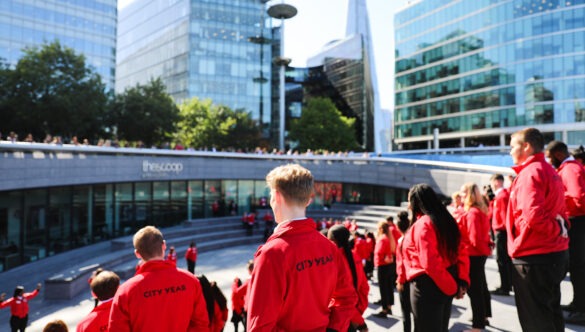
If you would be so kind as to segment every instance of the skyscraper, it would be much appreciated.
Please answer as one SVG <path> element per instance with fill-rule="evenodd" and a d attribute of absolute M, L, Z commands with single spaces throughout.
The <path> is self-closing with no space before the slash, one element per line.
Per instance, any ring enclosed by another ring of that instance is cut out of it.
<path fill-rule="evenodd" d="M 120 92 L 139 83 L 144 85 L 152 78 L 160 77 L 166 85 L 168 93 L 178 102 L 195 97 L 202 99 L 210 99 L 216 104 L 222 104 L 234 109 L 244 109 L 252 113 L 253 119 L 260 120 L 260 104 L 267 108 L 270 104 L 271 92 L 269 85 L 259 82 L 260 73 L 270 79 L 272 52 L 272 48 L 261 43 L 250 42 L 259 37 L 270 38 L 271 32 L 265 21 L 265 6 L 262 1 L 252 0 L 226 1 L 222 0 L 197 1 L 193 0 L 137 0 L 120 11 L 116 91 Z M 262 123 L 271 123 L 271 112 L 265 110 L 262 114 Z"/>
<path fill-rule="evenodd" d="M 458 1 L 424 0 L 412 3 L 395 16 L 396 57 L 395 142 L 402 149 L 431 148 L 434 134 L 437 129 L 440 147 L 506 145 L 510 134 L 523 127 L 534 126 L 540 129 L 548 139 L 562 140 L 570 144 L 585 144 L 585 0 L 560 1 L 556 0 L 466 0 Z"/>
<path fill-rule="evenodd" d="M 21 57 L 23 48 L 37 46 L 57 40 L 63 45 L 73 49 L 78 54 L 83 54 L 86 58 L 86 62 L 100 74 L 104 82 L 109 89 L 114 89 L 116 49 L 117 0 L 45 0 L 41 1 L 25 0 L 1 0 L 0 5 L 0 56 L 11 65 L 15 65 Z"/>
<path fill-rule="evenodd" d="M 334 102 L 343 115 L 356 119 L 356 136 L 363 149 L 370 151 L 387 151 L 385 143 L 377 140 L 381 136 L 376 133 L 384 130 L 384 123 L 373 120 L 380 111 L 375 67 L 367 9 L 365 0 L 349 0 L 348 5 L 348 14 L 345 38 L 333 41 L 324 46 L 320 52 L 307 60 L 307 68 L 289 68 L 287 75 L 287 102 L 289 106 L 289 116 L 294 117 L 300 116 L 302 109 L 299 102 L 309 97 L 328 97 Z"/>

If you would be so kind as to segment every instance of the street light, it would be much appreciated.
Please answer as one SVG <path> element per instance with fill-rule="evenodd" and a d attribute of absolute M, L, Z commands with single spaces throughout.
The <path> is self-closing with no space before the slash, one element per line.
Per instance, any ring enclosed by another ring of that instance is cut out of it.
<path fill-rule="evenodd" d="M 291 61 L 290 59 L 283 57 L 284 51 L 284 20 L 296 16 L 297 10 L 294 6 L 285 4 L 283 0 L 281 4 L 272 5 L 268 10 L 268 15 L 281 21 L 280 28 L 281 32 L 280 45 L 280 55 L 282 56 L 277 57 L 273 60 L 276 65 L 280 66 L 279 106 L 279 149 L 284 150 L 285 113 L 285 68 Z"/>

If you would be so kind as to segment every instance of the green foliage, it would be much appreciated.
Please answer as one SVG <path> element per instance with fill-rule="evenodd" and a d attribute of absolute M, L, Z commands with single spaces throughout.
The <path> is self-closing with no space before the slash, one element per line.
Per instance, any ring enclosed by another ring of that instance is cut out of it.
<path fill-rule="evenodd" d="M 301 118 L 292 121 L 289 136 L 290 140 L 299 141 L 298 149 L 304 151 L 308 149 L 315 150 L 342 151 L 353 150 L 359 147 L 355 135 L 354 125 L 355 119 L 344 117 L 329 98 L 309 98 L 307 105 L 303 108 Z"/>
<path fill-rule="evenodd" d="M 4 65 L 0 67 L 0 81 L 4 82 L 0 87 L 0 113 L 3 119 L 0 128 L 1 132 L 14 131 L 23 136 L 30 132 L 38 140 L 48 133 L 70 137 L 76 135 L 80 137 L 94 139 L 104 134 L 103 119 L 107 104 L 107 96 L 100 76 L 87 65 L 84 56 L 76 54 L 72 49 L 63 46 L 57 41 L 39 47 L 25 48 L 23 56 L 12 70 Z"/>
<path fill-rule="evenodd" d="M 201 101 L 197 97 L 180 104 L 180 119 L 177 124 L 177 132 L 175 136 L 176 141 L 184 146 L 198 149 L 215 147 L 218 149 L 252 149 L 260 144 L 260 131 L 257 125 L 248 112 L 241 110 L 232 111 L 229 107 L 213 105 L 210 99 Z"/>
<path fill-rule="evenodd" d="M 128 88 L 121 94 L 116 95 L 112 104 L 110 117 L 108 122 L 112 127 L 116 128 L 116 134 L 118 138 L 130 141 L 142 141 L 147 146 L 164 142 L 175 129 L 175 123 L 179 118 L 179 112 L 178 108 L 171 97 L 165 92 L 165 87 L 160 78 L 152 79 L 145 85 L 137 85 L 131 88 Z"/>

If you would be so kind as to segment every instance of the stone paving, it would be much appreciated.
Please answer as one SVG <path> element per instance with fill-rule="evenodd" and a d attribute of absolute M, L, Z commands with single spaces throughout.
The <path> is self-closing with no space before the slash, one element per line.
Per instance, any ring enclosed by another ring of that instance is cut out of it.
<path fill-rule="evenodd" d="M 218 250 L 201 254 L 197 264 L 196 272 L 205 274 L 209 280 L 215 280 L 222 289 L 228 300 L 231 292 L 231 284 L 235 276 L 242 278 L 247 277 L 246 264 L 247 260 L 252 258 L 258 245 L 247 245 Z M 55 319 L 62 319 L 67 323 L 71 331 L 75 331 L 75 325 L 93 308 L 93 302 L 90 298 L 89 288 L 87 294 L 82 294 L 71 300 L 44 300 L 41 295 L 31 301 L 30 325 L 27 331 L 33 332 L 42 331 L 43 326 L 48 322 Z M 490 320 L 490 326 L 485 330 L 490 331 L 521 331 L 517 316 L 513 297 L 492 296 L 492 303 L 493 316 Z M 371 315 L 379 310 L 378 306 L 371 304 L 364 315 L 371 332 L 386 331 L 402 331 L 401 313 L 397 295 L 395 294 L 396 305 L 392 308 L 394 315 L 386 319 L 378 318 Z M 471 311 L 468 297 L 464 299 L 454 301 L 452 314 L 450 322 L 450 331 L 459 331 L 470 328 Z M 491 290 L 499 285 L 499 278 L 495 261 L 490 258 L 487 263 L 486 270 L 489 287 Z M 572 289 L 567 277 L 562 284 L 562 303 L 568 303 L 572 295 Z M 0 331 L 8 331 L 9 327 L 6 313 L 2 312 L 0 323 Z M 370 302 L 376 301 L 379 297 L 377 285 L 372 283 L 370 293 Z M 566 331 L 585 331 L 585 326 L 567 325 Z M 235 331 L 229 320 L 224 331 L 229 332 Z M 13 286 L 1 285 L 2 291 L 12 290 Z M 186 268 L 184 260 L 179 260 L 179 268 Z M 32 280 L 35 276 L 23 275 L 23 280 Z M 43 264 L 42 260 L 35 264 Z"/>

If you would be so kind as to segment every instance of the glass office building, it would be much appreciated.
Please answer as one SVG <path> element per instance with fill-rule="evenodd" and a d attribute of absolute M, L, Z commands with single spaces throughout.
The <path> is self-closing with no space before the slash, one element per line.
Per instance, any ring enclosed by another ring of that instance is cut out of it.
<path fill-rule="evenodd" d="M 547 139 L 563 140 L 569 144 L 585 144 L 585 0 L 424 0 L 410 4 L 395 16 L 396 57 L 394 142 L 401 149 L 424 149 L 432 147 L 433 139 L 438 139 L 440 147 L 504 145 L 508 143 L 510 134 L 524 127 L 533 126 L 544 132 Z"/>
<path fill-rule="evenodd" d="M 22 48 L 37 46 L 57 40 L 63 45 L 71 48 L 78 54 L 83 54 L 86 58 L 86 62 L 99 74 L 108 88 L 114 89 L 116 49 L 117 0 L 0 0 L 0 57 L 10 65 L 15 65 L 22 56 Z"/>
<path fill-rule="evenodd" d="M 137 84 L 145 84 L 152 78 L 161 77 L 169 94 L 178 102 L 195 97 L 202 99 L 211 99 L 214 104 L 222 104 L 234 109 L 244 109 L 252 114 L 253 118 L 267 124 L 271 122 L 270 104 L 271 100 L 270 84 L 260 84 L 260 77 L 271 78 L 272 48 L 270 44 L 253 43 L 254 37 L 264 37 L 270 42 L 272 32 L 268 24 L 264 1 L 252 0 L 227 1 L 223 0 L 175 0 L 136 0 L 126 8 L 122 9 L 119 16 L 117 74 L 116 91 L 120 92 Z M 261 110 L 261 104 L 268 110 Z"/>

